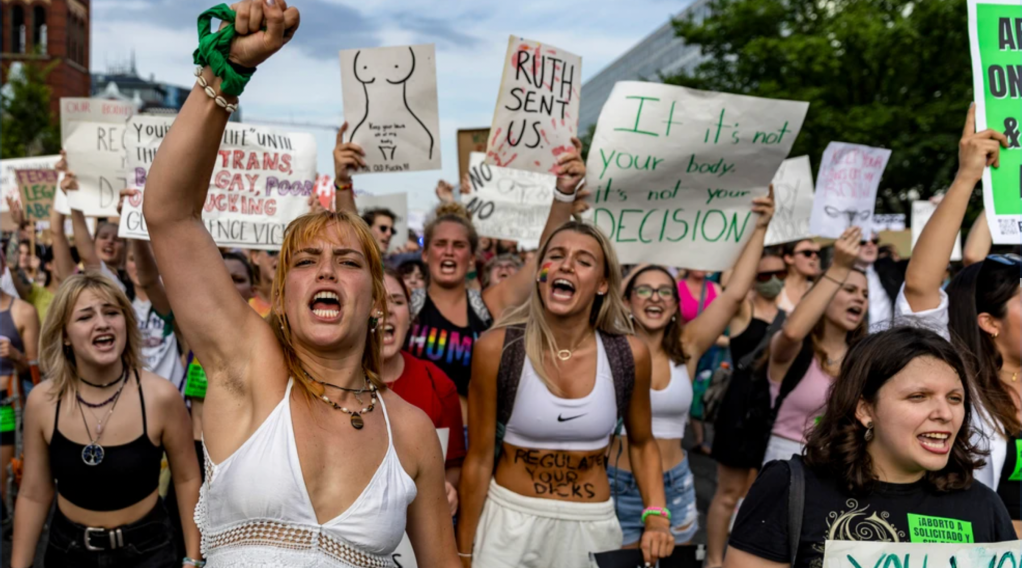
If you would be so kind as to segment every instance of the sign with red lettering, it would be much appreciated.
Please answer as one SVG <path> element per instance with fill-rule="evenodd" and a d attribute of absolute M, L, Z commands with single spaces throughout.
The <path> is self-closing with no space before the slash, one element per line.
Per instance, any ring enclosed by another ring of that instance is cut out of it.
<path fill-rule="evenodd" d="M 512 36 L 508 42 L 503 75 L 487 146 L 486 161 L 487 165 L 552 174 L 556 174 L 556 163 L 559 155 L 573 148 L 570 138 L 577 136 L 581 81 L 581 57 L 547 44 Z"/>
<path fill-rule="evenodd" d="M 314 136 L 304 133 L 286 133 L 259 126 L 229 123 L 224 133 L 210 182 L 202 217 L 218 246 L 268 250 L 280 250 L 286 225 L 309 210 L 308 198 L 314 194 L 316 179 L 316 146 Z M 128 187 L 143 189 L 143 194 L 125 202 L 120 222 L 119 235 L 124 238 L 148 239 L 142 208 L 144 189 L 150 166 L 164 137 L 172 126 L 173 117 L 138 116 L 131 119 L 125 139 L 129 182 Z"/>
<path fill-rule="evenodd" d="M 133 102 L 124 101 L 86 98 L 60 98 L 61 108 L 61 142 L 65 143 L 78 123 L 85 122 L 93 122 L 113 124 L 125 124 L 135 113 L 135 106 Z"/>
<path fill-rule="evenodd" d="M 892 150 L 841 142 L 830 142 L 824 152 L 817 180 L 812 215 L 810 221 L 810 233 L 827 238 L 837 238 L 850 226 L 859 226 L 866 236 L 871 232 L 877 192 L 882 175 Z"/>

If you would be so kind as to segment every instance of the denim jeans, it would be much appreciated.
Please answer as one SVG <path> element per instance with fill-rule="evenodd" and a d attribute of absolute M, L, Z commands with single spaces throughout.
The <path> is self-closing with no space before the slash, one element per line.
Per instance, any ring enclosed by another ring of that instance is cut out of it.
<path fill-rule="evenodd" d="M 88 550 L 86 540 L 86 527 L 70 521 L 57 509 L 54 514 L 44 559 L 45 566 L 67 568 L 178 568 L 182 560 L 177 556 L 171 536 L 171 527 L 162 503 L 157 503 L 153 510 L 139 521 L 120 527 L 122 539 L 117 542 L 117 548 L 106 550 Z M 90 531 L 90 547 L 110 548 L 110 540 L 99 535 L 98 531 Z"/>

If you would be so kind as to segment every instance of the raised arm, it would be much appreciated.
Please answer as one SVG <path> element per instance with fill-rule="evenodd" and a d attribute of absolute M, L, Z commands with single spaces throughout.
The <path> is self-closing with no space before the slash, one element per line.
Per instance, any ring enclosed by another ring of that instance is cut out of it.
<path fill-rule="evenodd" d="M 768 196 L 754 199 L 752 212 L 758 215 L 754 231 L 733 269 L 726 288 L 697 318 L 684 327 L 681 340 L 686 354 L 692 360 L 697 360 L 716 342 L 745 301 L 752 286 L 756 275 L 759 261 L 762 255 L 767 228 L 774 212 L 773 187 L 771 184 Z"/>
<path fill-rule="evenodd" d="M 472 380 L 469 384 L 469 407 L 468 423 L 470 444 L 463 464 L 459 490 L 460 512 L 456 539 L 463 566 L 470 567 L 474 540 L 487 495 L 490 481 L 493 476 L 497 403 L 497 376 L 505 333 L 501 328 L 484 334 L 474 345 L 472 361 Z"/>
<path fill-rule="evenodd" d="M 861 229 L 854 226 L 845 230 L 841 237 L 834 243 L 835 253 L 833 265 L 828 268 L 801 300 L 785 322 L 783 328 L 771 339 L 770 356 L 770 371 L 768 375 L 771 380 L 780 381 L 788 367 L 798 354 L 803 342 L 826 311 L 827 306 L 843 285 L 857 260 L 860 247 Z"/>
<path fill-rule="evenodd" d="M 364 159 L 365 153 L 361 146 L 352 142 L 344 142 L 343 137 L 348 128 L 348 123 L 344 122 L 337 134 L 335 147 L 333 153 L 335 172 L 335 207 L 337 211 L 346 211 L 358 215 L 352 182 L 352 172 L 361 167 L 367 167 Z"/>
<path fill-rule="evenodd" d="M 227 361 L 245 361 L 258 347 L 276 343 L 268 327 L 237 293 L 217 247 L 204 225 L 201 215 L 222 137 L 229 115 L 196 84 L 157 153 L 147 180 L 143 208 L 156 260 L 162 268 L 165 288 L 178 325 L 206 369 L 224 369 Z M 247 2 L 235 4 L 237 34 L 231 44 L 230 61 L 245 67 L 254 68 L 283 46 L 298 23 L 298 11 L 277 0 L 274 4 Z M 221 92 L 221 81 L 205 68 L 202 75 L 215 91 Z M 235 379 L 248 374 L 234 372 Z M 264 17 L 266 30 L 261 29 Z"/>
<path fill-rule="evenodd" d="M 986 217 L 986 213 L 984 209 L 976 218 L 968 234 L 963 251 L 963 264 L 966 266 L 983 261 L 990 252 L 992 245 L 992 237 Z"/>
<path fill-rule="evenodd" d="M 946 269 L 972 193 L 987 166 L 999 167 L 999 153 L 1001 146 L 1007 147 L 1007 139 L 1003 133 L 990 129 L 975 134 L 975 105 L 971 105 L 968 113 L 959 147 L 959 168 L 953 183 L 920 235 L 906 271 L 904 293 L 906 300 L 914 313 L 939 307 L 941 300 L 940 291 Z"/>
<path fill-rule="evenodd" d="M 578 191 L 578 187 L 585 175 L 585 165 L 581 158 L 581 143 L 578 138 L 571 138 L 576 150 L 563 153 L 558 159 L 559 170 L 555 190 L 564 195 L 575 196 L 576 201 L 564 201 L 554 199 L 539 242 L 544 243 L 557 228 L 570 220 L 572 215 L 582 202 L 578 201 L 584 196 L 582 191 Z M 530 282 L 535 276 L 538 260 L 534 258 L 524 265 L 517 273 L 498 284 L 483 291 L 483 298 L 493 318 L 497 320 L 505 309 L 519 305 L 526 300 L 531 289 Z"/>
<path fill-rule="evenodd" d="M 150 242 L 142 240 L 130 239 L 127 242 L 135 263 L 140 287 L 144 290 L 156 313 L 162 316 L 168 316 L 172 311 L 165 289 L 161 281 L 159 269 L 156 263 Z M 136 189 L 123 189 L 120 193 L 117 209 L 120 214 L 124 199 L 141 193 Z"/>
<path fill-rule="evenodd" d="M 101 261 L 95 251 L 95 246 L 93 237 L 89 230 L 84 214 L 81 210 L 71 209 L 71 215 L 73 236 L 80 258 L 85 269 L 98 270 L 101 266 Z M 72 171 L 66 171 L 64 177 L 60 183 L 60 188 L 65 192 L 75 191 L 79 189 L 76 176 Z"/>

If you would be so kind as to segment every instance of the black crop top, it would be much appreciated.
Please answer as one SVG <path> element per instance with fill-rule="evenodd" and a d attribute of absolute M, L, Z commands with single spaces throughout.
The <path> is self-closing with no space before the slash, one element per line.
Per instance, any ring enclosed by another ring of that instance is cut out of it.
<path fill-rule="evenodd" d="M 50 467 L 57 484 L 58 493 L 77 507 L 93 511 L 112 511 L 127 508 L 145 499 L 158 488 L 164 447 L 154 445 L 148 436 L 145 404 L 139 377 L 136 371 L 142 413 L 143 431 L 140 437 L 129 443 L 117 446 L 102 446 L 105 452 L 102 461 L 95 465 L 88 465 L 83 461 L 82 454 L 85 445 L 74 443 L 59 432 L 60 401 L 58 400 L 53 434 L 49 447 Z"/>

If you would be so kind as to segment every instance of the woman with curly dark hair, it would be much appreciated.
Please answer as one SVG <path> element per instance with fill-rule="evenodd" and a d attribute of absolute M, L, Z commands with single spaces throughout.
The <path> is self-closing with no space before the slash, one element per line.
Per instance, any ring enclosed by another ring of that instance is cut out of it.
<path fill-rule="evenodd" d="M 1004 542 L 1016 538 L 1009 514 L 995 492 L 981 483 L 973 483 L 973 471 L 984 464 L 970 440 L 971 392 L 966 365 L 952 345 L 930 330 L 912 327 L 899 327 L 869 336 L 852 347 L 831 390 L 823 416 L 810 434 L 804 455 L 804 508 L 797 550 L 792 551 L 788 531 L 789 461 L 774 461 L 767 465 L 752 487 L 741 508 L 731 538 L 724 568 L 790 565 L 794 567 L 821 566 L 826 540 L 850 540 L 924 543 Z"/>

